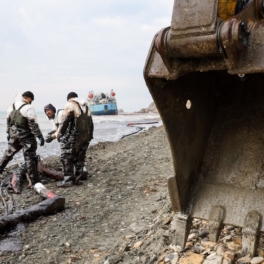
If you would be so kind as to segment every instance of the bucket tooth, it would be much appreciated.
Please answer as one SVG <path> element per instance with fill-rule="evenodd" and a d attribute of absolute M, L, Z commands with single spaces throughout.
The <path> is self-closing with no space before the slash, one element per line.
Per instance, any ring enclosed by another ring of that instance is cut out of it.
<path fill-rule="evenodd" d="M 178 212 L 181 211 L 180 199 L 178 195 L 178 189 L 176 179 L 174 175 L 170 177 L 169 177 L 167 182 L 168 186 L 169 194 L 172 206 L 172 208 L 174 212 Z"/>
<path fill-rule="evenodd" d="M 260 214 L 256 211 L 252 211 L 248 213 L 245 219 L 245 225 L 244 223 L 242 242 L 242 254 L 245 255 L 249 254 L 253 257 L 255 254 L 257 243 L 257 239 L 259 232 L 260 222 L 261 218 Z"/>
<path fill-rule="evenodd" d="M 223 225 L 223 223 L 225 212 L 224 208 L 221 206 L 214 206 L 211 211 L 209 217 L 209 222 L 208 220 L 209 226 L 209 240 L 215 242 L 217 242 Z"/>
<path fill-rule="evenodd" d="M 191 219 L 188 215 L 180 213 L 176 213 L 175 217 L 176 225 L 176 245 L 180 245 L 183 249 L 184 247 L 188 237 L 189 232 L 191 227 L 191 223 L 192 223 Z"/>

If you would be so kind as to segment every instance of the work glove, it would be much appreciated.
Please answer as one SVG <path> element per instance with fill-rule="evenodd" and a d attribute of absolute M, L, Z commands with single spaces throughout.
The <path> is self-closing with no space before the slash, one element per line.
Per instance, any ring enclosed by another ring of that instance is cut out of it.
<path fill-rule="evenodd" d="M 49 131 L 48 135 L 52 135 L 52 134 L 56 133 L 56 130 L 54 130 L 50 132 Z"/>
<path fill-rule="evenodd" d="M 57 139 L 59 143 L 60 142 L 62 137 L 62 135 L 58 133 L 57 135 Z"/>
<path fill-rule="evenodd" d="M 11 140 L 10 139 L 10 132 L 7 132 L 7 141 Z"/>
<path fill-rule="evenodd" d="M 53 140 L 52 135 L 50 134 L 48 134 L 45 139 L 45 142 L 48 143 L 52 142 Z"/>
<path fill-rule="evenodd" d="M 39 135 L 41 136 L 38 136 L 38 138 L 40 142 L 40 146 L 44 146 L 45 142 L 43 135 Z"/>

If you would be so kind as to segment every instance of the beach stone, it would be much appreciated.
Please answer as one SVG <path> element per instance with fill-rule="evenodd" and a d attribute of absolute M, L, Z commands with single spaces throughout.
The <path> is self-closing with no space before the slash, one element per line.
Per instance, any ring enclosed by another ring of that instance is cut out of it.
<path fill-rule="evenodd" d="M 232 239 L 232 235 L 227 235 L 229 236 L 225 236 L 224 239 L 225 242 L 230 242 Z"/>
<path fill-rule="evenodd" d="M 191 229 L 190 232 L 190 234 L 194 234 L 192 233 L 198 234 L 199 233 L 197 229 Z"/>
<path fill-rule="evenodd" d="M 260 257 L 264 257 L 264 251 L 261 249 L 259 249 L 258 252 L 258 256 Z"/>
<path fill-rule="evenodd" d="M 191 248 L 193 246 L 193 242 L 186 242 L 185 248 Z"/>
<path fill-rule="evenodd" d="M 224 259 L 227 259 L 231 261 L 231 263 L 234 259 L 236 254 L 234 253 L 236 252 L 230 251 L 229 250 L 225 252 L 224 255 Z"/>
<path fill-rule="evenodd" d="M 124 242 L 119 249 L 119 252 L 122 253 L 125 251 L 129 251 L 130 248 L 129 247 L 127 242 Z"/>
<path fill-rule="evenodd" d="M 197 238 L 197 235 L 194 233 L 193 233 L 188 236 L 188 240 L 193 240 L 191 239 Z"/>
<path fill-rule="evenodd" d="M 207 258 L 208 259 L 215 259 L 213 258 L 217 255 L 216 252 L 214 252 L 210 254 Z"/>
<path fill-rule="evenodd" d="M 226 243 L 228 248 L 229 249 L 233 251 L 237 251 L 242 247 L 240 245 L 235 243 L 232 241 L 233 242 L 228 242 Z"/>
<path fill-rule="evenodd" d="M 165 259 L 165 263 L 167 258 L 169 261 L 169 263 L 174 264 L 176 264 L 178 261 L 179 257 L 177 253 L 171 253 L 173 254 L 169 254 Z"/>
<path fill-rule="evenodd" d="M 252 264 L 257 264 L 261 263 L 264 259 L 263 257 L 255 257 L 249 262 Z"/>
<path fill-rule="evenodd" d="M 199 242 L 198 243 L 197 242 L 193 248 L 194 252 L 199 254 L 203 252 L 205 249 Z"/>
<path fill-rule="evenodd" d="M 249 254 L 247 255 L 246 256 L 241 258 L 237 260 L 237 264 L 246 264 L 250 263 L 251 259 L 250 255 Z"/>
<path fill-rule="evenodd" d="M 201 255 L 194 253 L 190 252 L 185 255 L 185 256 L 180 259 L 179 264 L 202 264 L 204 260 L 204 259 L 203 255 Z"/>
<path fill-rule="evenodd" d="M 235 238 L 234 243 L 239 245 L 241 248 L 242 244 L 242 238 L 240 237 L 236 239 Z"/>
<path fill-rule="evenodd" d="M 223 257 L 218 255 L 214 255 L 213 257 L 212 255 L 210 256 L 206 259 L 205 258 L 204 264 L 222 264 L 223 260 Z M 212 258 L 209 258 L 210 257 Z"/>
<path fill-rule="evenodd" d="M 134 245 L 134 248 L 138 248 L 142 246 L 143 242 L 142 241 L 138 241 L 140 242 L 136 242 Z"/>
<path fill-rule="evenodd" d="M 118 263 L 121 259 L 122 258 L 116 255 L 112 255 L 114 256 L 110 256 L 104 263 L 105 264 L 114 264 Z"/>
<path fill-rule="evenodd" d="M 129 235 L 125 236 L 125 239 L 131 239 L 135 238 L 135 235 Z"/>
<path fill-rule="evenodd" d="M 224 245 L 222 244 L 218 244 L 215 248 L 216 254 L 222 256 L 224 256 L 224 254 L 226 250 Z"/>
<path fill-rule="evenodd" d="M 209 234 L 208 230 L 201 230 L 199 233 L 199 237 L 203 238 L 207 236 Z"/>
<path fill-rule="evenodd" d="M 222 264 L 232 264 L 232 261 L 229 259 L 223 259 L 223 260 Z"/>
<path fill-rule="evenodd" d="M 216 242 L 207 241 L 203 241 L 202 239 L 201 244 L 204 248 L 208 248 L 213 249 L 215 247 L 216 243 Z"/>

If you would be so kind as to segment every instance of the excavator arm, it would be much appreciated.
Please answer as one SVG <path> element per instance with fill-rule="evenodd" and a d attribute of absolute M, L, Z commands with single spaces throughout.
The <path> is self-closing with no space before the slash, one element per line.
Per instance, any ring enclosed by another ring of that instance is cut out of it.
<path fill-rule="evenodd" d="M 173 10 L 171 26 L 163 29 L 155 35 L 148 54 L 144 70 L 144 78 L 162 118 L 170 145 L 175 173 L 168 178 L 168 187 L 173 209 L 176 213 L 177 228 L 176 233 L 176 243 L 184 247 L 187 238 L 192 217 L 208 220 L 210 229 L 210 240 L 217 241 L 223 225 L 228 224 L 243 227 L 243 254 L 255 255 L 256 239 L 260 231 L 264 231 L 264 103 L 264 0 L 175 0 Z"/>

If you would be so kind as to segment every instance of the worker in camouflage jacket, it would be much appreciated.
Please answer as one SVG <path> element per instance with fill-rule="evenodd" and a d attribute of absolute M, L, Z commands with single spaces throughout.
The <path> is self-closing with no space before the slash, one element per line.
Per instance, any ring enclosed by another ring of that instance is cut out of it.
<path fill-rule="evenodd" d="M 2 173 L 7 164 L 12 160 L 14 155 L 23 149 L 23 153 L 25 162 L 26 169 L 33 184 L 39 181 L 37 169 L 37 159 L 36 155 L 37 145 L 36 136 L 40 141 L 42 147 L 44 144 L 44 139 L 41 131 L 38 124 L 37 119 L 34 108 L 31 104 L 34 99 L 34 94 L 29 91 L 22 94 L 18 94 L 16 97 L 15 103 L 11 105 L 7 111 L 7 131 L 8 147 L 0 163 L 0 173 Z"/>
<path fill-rule="evenodd" d="M 79 184 L 81 178 L 83 174 L 84 164 L 87 150 L 89 143 L 93 137 L 93 128 L 94 130 L 93 122 L 90 110 L 85 100 L 79 99 L 77 93 L 72 92 L 67 95 L 67 102 L 63 111 L 62 118 L 57 134 L 57 138 L 60 143 L 61 147 L 61 161 L 63 165 L 64 171 L 64 180 L 57 185 L 60 187 L 68 186 L 72 184 Z"/>

